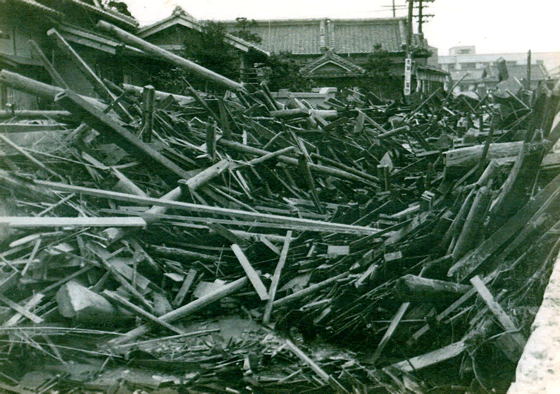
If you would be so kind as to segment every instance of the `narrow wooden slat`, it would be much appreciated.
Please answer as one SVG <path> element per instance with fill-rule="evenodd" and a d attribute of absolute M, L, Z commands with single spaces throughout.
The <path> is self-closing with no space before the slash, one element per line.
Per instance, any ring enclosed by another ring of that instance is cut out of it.
<path fill-rule="evenodd" d="M 185 297 L 193 283 L 197 273 L 197 271 L 193 269 L 190 269 L 182 285 L 173 302 L 173 306 L 177 308 L 177 307 L 181 306 L 183 302 Z"/>
<path fill-rule="evenodd" d="M 107 290 L 104 290 L 102 294 L 111 300 L 115 302 L 136 314 L 147 319 L 168 329 L 169 330 L 181 335 L 186 333 L 184 331 L 162 320 L 156 316 L 146 311 L 130 302 L 118 294 L 118 293 Z"/>
<path fill-rule="evenodd" d="M 39 324 L 43 322 L 44 321 L 41 317 L 37 316 L 18 304 L 1 294 L 0 295 L 0 301 L 16 311 L 29 319 L 33 322 L 37 324 Z"/>
<path fill-rule="evenodd" d="M 35 184 L 40 185 L 55 190 L 79 193 L 86 195 L 135 203 L 146 205 L 146 204 L 207 214 L 216 214 L 272 223 L 279 223 L 285 225 L 289 228 L 290 224 L 300 225 L 308 231 L 331 232 L 369 235 L 379 233 L 381 230 L 373 228 L 326 222 L 315 220 L 297 218 L 231 209 L 174 201 L 163 199 L 136 196 L 128 194 L 83 187 L 45 181 L 35 180 Z"/>
<path fill-rule="evenodd" d="M 281 252 L 279 260 L 272 278 L 272 281 L 269 292 L 269 299 L 265 307 L 265 310 L 263 316 L 263 324 L 268 324 L 272 313 L 273 305 L 275 298 L 277 289 L 280 281 L 281 273 L 286 261 L 289 249 L 290 244 L 292 239 L 292 232 L 288 231 L 286 235 L 285 241 Z"/>
<path fill-rule="evenodd" d="M 406 302 L 401 305 L 399 309 L 393 318 L 385 334 L 381 340 L 376 350 L 370 360 L 369 359 L 370 363 L 374 364 L 380 356 L 389 341 L 392 337 L 397 327 L 407 310 L 410 305 L 410 302 Z"/>
<path fill-rule="evenodd" d="M 232 244 L 231 248 L 238 260 L 242 266 L 255 290 L 259 296 L 261 300 L 265 301 L 269 299 L 269 296 L 264 285 L 261 280 L 258 274 L 254 269 L 245 255 L 241 249 L 238 244 Z"/>

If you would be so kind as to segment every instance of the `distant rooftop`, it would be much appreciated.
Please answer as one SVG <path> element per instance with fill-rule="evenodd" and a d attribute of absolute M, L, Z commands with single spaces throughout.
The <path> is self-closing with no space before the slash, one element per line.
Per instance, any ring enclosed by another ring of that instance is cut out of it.
<path fill-rule="evenodd" d="M 262 39 L 261 48 L 274 53 L 288 52 L 298 55 L 318 55 L 330 50 L 338 54 L 349 54 L 372 53 L 377 45 L 390 52 L 402 52 L 406 41 L 406 18 L 349 19 L 324 19 L 257 20 L 255 25 L 248 28 L 251 32 L 259 35 Z M 237 29 L 235 21 L 225 21 L 229 31 L 233 31 Z M 417 42 L 423 45 L 425 42 Z"/>

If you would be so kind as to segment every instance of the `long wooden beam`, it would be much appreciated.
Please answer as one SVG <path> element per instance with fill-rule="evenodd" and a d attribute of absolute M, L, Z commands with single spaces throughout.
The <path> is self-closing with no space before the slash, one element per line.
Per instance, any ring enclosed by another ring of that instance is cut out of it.
<path fill-rule="evenodd" d="M 96 26 L 101 30 L 107 32 L 117 37 L 125 43 L 135 47 L 154 57 L 164 60 L 193 73 L 227 88 L 237 91 L 244 90 L 243 85 L 210 70 L 193 62 L 165 50 L 121 29 L 110 23 L 100 20 Z"/>
<path fill-rule="evenodd" d="M 560 175 L 558 175 L 533 198 L 529 201 L 499 229 L 483 242 L 475 249 L 465 255 L 450 268 L 447 275 L 449 277 L 454 277 L 458 282 L 462 282 L 471 276 L 473 272 L 488 261 L 492 255 L 502 248 L 509 240 L 523 228 L 524 228 L 531 219 L 536 214 L 550 208 L 551 204 L 560 197 Z"/>
<path fill-rule="evenodd" d="M 335 223 L 324 222 L 316 220 L 297 218 L 285 216 L 275 215 L 209 206 L 147 197 L 137 196 L 124 193 L 115 192 L 46 181 L 34 180 L 35 184 L 54 190 L 78 193 L 95 197 L 111 199 L 145 205 L 152 205 L 212 215 L 221 215 L 270 223 L 285 224 L 288 228 L 291 224 L 296 225 L 305 226 L 308 231 L 329 232 L 335 232 L 353 234 L 360 234 L 367 235 L 376 234 L 381 231 L 374 228 L 357 226 Z"/>
<path fill-rule="evenodd" d="M 308 163 L 309 169 L 314 172 L 331 175 L 336 177 L 366 184 L 374 187 L 378 187 L 378 185 L 372 182 L 372 178 L 366 179 L 366 178 L 337 168 L 329 167 L 313 163 Z M 223 139 L 220 139 L 217 143 L 242 152 L 259 156 L 270 155 L 272 152 L 257 148 L 241 144 L 236 142 Z M 284 163 L 296 166 L 299 164 L 298 159 L 282 155 L 278 155 L 277 159 Z"/>
<path fill-rule="evenodd" d="M 12 228 L 31 228 L 54 227 L 143 227 L 147 225 L 146 221 L 139 217 L 38 217 L 35 216 L 31 217 L 0 217 L 0 224 L 6 224 Z"/>
<path fill-rule="evenodd" d="M 167 323 L 172 323 L 198 311 L 213 303 L 233 294 L 246 286 L 249 282 L 248 277 L 243 277 L 235 281 L 227 284 L 204 296 L 181 307 L 165 314 L 159 317 L 159 319 Z M 129 342 L 149 332 L 151 328 L 149 325 L 142 325 L 108 342 L 109 346 L 118 346 Z"/>
<path fill-rule="evenodd" d="M 54 101 L 57 94 L 64 92 L 64 89 L 52 85 L 46 84 L 7 70 L 0 70 L 0 84 L 4 85 L 13 89 L 35 96 L 49 100 Z M 105 109 L 107 106 L 96 99 L 84 96 L 79 96 L 92 105 L 101 110 Z"/>
<path fill-rule="evenodd" d="M 184 178 L 190 178 L 189 174 L 184 170 L 139 139 L 110 117 L 98 109 L 91 105 L 81 97 L 69 90 L 56 96 L 55 102 L 79 117 L 84 122 L 99 132 L 110 136 L 118 146 L 127 152 L 148 165 L 157 172 L 174 181 Z"/>

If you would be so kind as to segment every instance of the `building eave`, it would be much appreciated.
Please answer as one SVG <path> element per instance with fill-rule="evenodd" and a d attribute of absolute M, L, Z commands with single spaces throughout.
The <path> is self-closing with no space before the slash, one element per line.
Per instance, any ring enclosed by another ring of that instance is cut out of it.
<path fill-rule="evenodd" d="M 84 9 L 92 12 L 102 16 L 108 20 L 108 21 L 117 22 L 117 23 L 132 29 L 136 29 L 138 27 L 139 23 L 133 18 L 110 10 L 106 10 L 90 4 L 83 2 L 79 0 L 63 0 L 73 4 Z"/>
<path fill-rule="evenodd" d="M 151 25 L 145 27 L 138 30 L 137 34 L 139 37 L 144 39 L 172 27 L 177 25 L 192 29 L 201 33 L 205 32 L 200 23 L 185 16 L 180 14 L 174 14 Z M 269 52 L 252 43 L 246 41 L 229 33 L 226 33 L 224 39 L 225 42 L 239 50 L 246 53 L 252 50 L 267 56 L 271 56 Z"/>

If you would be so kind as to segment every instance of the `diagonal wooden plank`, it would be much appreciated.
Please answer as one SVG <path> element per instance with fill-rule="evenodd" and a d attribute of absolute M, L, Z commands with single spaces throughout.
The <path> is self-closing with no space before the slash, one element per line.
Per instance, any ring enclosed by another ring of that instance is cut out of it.
<path fill-rule="evenodd" d="M 249 261 L 241 249 L 238 244 L 232 244 L 231 247 L 232 250 L 245 271 L 250 281 L 261 300 L 265 301 L 269 299 L 269 296 L 264 285 L 261 280 L 258 274 L 251 265 Z"/>
<path fill-rule="evenodd" d="M 272 313 L 273 305 L 277 290 L 280 280 L 281 273 L 286 261 L 289 249 L 290 244 L 292 239 L 292 231 L 288 231 L 285 240 L 278 263 L 274 272 L 269 292 L 269 299 L 265 307 L 263 318 L 263 324 L 268 324 Z"/>
<path fill-rule="evenodd" d="M 38 324 L 42 323 L 44 320 L 40 317 L 32 313 L 23 307 L 8 298 L 1 294 L 0 295 L 0 301 L 16 311 L 29 319 L 35 323 Z"/>

